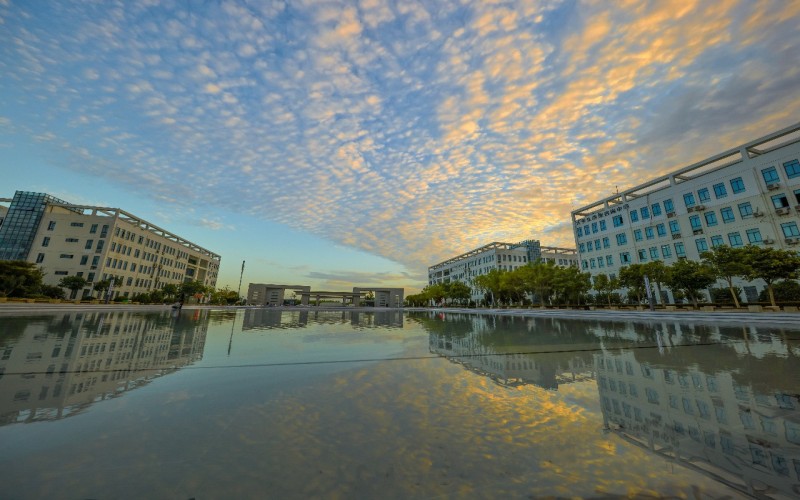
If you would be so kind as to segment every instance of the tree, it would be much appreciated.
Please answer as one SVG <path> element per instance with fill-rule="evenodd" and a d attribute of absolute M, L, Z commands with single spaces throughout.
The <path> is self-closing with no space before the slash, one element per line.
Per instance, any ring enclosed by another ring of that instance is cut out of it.
<path fill-rule="evenodd" d="M 490 292 L 492 300 L 492 305 L 494 305 L 498 296 L 499 296 L 502 290 L 502 275 L 506 272 L 498 269 L 492 269 L 485 274 L 474 277 L 474 284 L 482 290 Z"/>
<path fill-rule="evenodd" d="M 599 274 L 594 277 L 594 289 L 607 298 L 609 308 L 611 305 L 611 296 L 612 292 L 620 287 L 620 281 L 617 277 L 612 278 L 605 274 Z"/>
<path fill-rule="evenodd" d="M 68 289 L 72 292 L 71 297 L 74 298 L 77 296 L 77 292 L 87 286 L 88 283 L 86 279 L 81 276 L 73 275 L 75 276 L 65 276 L 59 281 L 58 286 L 64 288 Z"/>
<path fill-rule="evenodd" d="M 209 288 L 199 281 L 195 280 L 181 283 L 178 287 L 179 292 L 181 295 L 182 299 L 189 296 L 193 296 L 198 299 L 200 298 L 209 291 Z"/>
<path fill-rule="evenodd" d="M 643 270 L 644 276 L 647 276 L 651 284 L 655 285 L 656 302 L 663 302 L 661 295 L 661 285 L 664 281 L 666 279 L 667 267 L 662 261 L 656 260 L 643 265 L 644 269 Z"/>
<path fill-rule="evenodd" d="M 438 284 L 429 285 L 424 288 L 423 292 L 428 299 L 433 301 L 435 305 L 441 304 L 446 296 L 446 292 L 445 288 L 443 284 L 437 283 Z"/>
<path fill-rule="evenodd" d="M 534 293 L 539 299 L 541 308 L 545 306 L 545 302 L 549 297 L 554 285 L 557 268 L 553 262 L 547 262 L 537 261 L 521 268 L 525 270 L 526 291 Z"/>
<path fill-rule="evenodd" d="M 95 282 L 93 286 L 93 290 L 97 292 L 97 298 L 100 299 L 104 296 L 105 292 L 111 288 L 111 280 L 107 279 Z M 114 281 L 114 286 L 116 287 L 121 286 L 122 282 L 122 278 L 112 277 Z"/>
<path fill-rule="evenodd" d="M 568 267 L 555 267 L 555 275 L 553 281 L 553 286 L 556 296 L 563 298 L 564 302 L 580 304 L 583 296 L 592 288 L 591 277 L 591 273 L 583 273 L 576 267 L 570 266 Z"/>
<path fill-rule="evenodd" d="M 736 308 L 740 308 L 739 297 L 733 285 L 733 277 L 745 277 L 752 271 L 749 263 L 748 254 L 748 250 L 744 248 L 732 248 L 726 245 L 721 245 L 713 248 L 711 251 L 705 251 L 700 254 L 702 261 L 712 269 L 716 277 L 723 280 L 728 284 L 728 288 L 733 299 Z"/>
<path fill-rule="evenodd" d="M 177 296 L 179 292 L 179 287 L 175 284 L 170 284 L 166 284 L 162 286 L 161 290 L 163 294 L 165 299 L 169 301 L 174 300 Z"/>
<path fill-rule="evenodd" d="M 700 290 L 708 287 L 716 281 L 716 276 L 713 270 L 706 265 L 702 263 L 685 259 L 680 259 L 668 268 L 665 282 L 674 291 L 679 290 L 688 298 L 692 301 L 695 308 L 698 307 L 698 300 Z"/>
<path fill-rule="evenodd" d="M 619 272 L 619 281 L 621 286 L 628 288 L 630 292 L 636 296 L 637 303 L 641 304 L 644 294 L 645 286 L 644 281 L 645 269 L 642 264 L 633 264 L 621 268 Z"/>
<path fill-rule="evenodd" d="M 470 300 L 471 296 L 471 288 L 467 285 L 459 281 L 454 281 L 456 282 L 451 282 L 447 288 L 447 293 L 450 299 L 458 302 L 462 304 Z"/>
<path fill-rule="evenodd" d="M 785 250 L 778 250 L 773 248 L 748 245 L 745 249 L 750 264 L 750 268 L 746 276 L 748 280 L 761 279 L 766 283 L 770 302 L 774 308 L 776 305 L 773 284 L 776 280 L 783 279 L 796 279 L 800 268 L 800 255 L 794 252 Z"/>
<path fill-rule="evenodd" d="M 42 270 L 34 264 L 26 261 L 14 261 L 4 260 L 0 262 L 0 297 L 4 296 L 19 297 L 27 297 L 39 294 L 44 276 Z"/>
<path fill-rule="evenodd" d="M 794 280 L 784 280 L 773 283 L 773 292 L 776 301 L 793 302 L 800 302 L 800 283 Z M 768 300 L 768 290 L 764 289 L 759 295 L 759 301 L 764 302 Z"/>

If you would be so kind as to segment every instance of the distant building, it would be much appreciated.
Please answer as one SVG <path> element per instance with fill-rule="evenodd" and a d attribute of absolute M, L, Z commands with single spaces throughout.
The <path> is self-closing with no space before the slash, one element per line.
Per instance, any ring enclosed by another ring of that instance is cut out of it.
<path fill-rule="evenodd" d="M 541 246 L 539 240 L 525 240 L 518 243 L 510 243 L 494 242 L 454 257 L 429 267 L 428 272 L 428 285 L 458 281 L 466 284 L 472 288 L 472 300 L 478 301 L 483 298 L 483 291 L 473 286 L 474 278 L 487 273 L 493 269 L 510 271 L 539 260 L 546 262 L 552 262 L 560 266 L 577 266 L 578 262 L 575 249 Z"/>
<path fill-rule="evenodd" d="M 581 269 L 595 275 L 602 273 L 616 276 L 620 268 L 632 264 L 660 260 L 670 264 L 681 258 L 699 260 L 701 252 L 723 244 L 736 248 L 750 244 L 799 251 L 800 245 L 800 123 L 789 127 L 609 197 L 597 201 L 573 211 L 571 216 Z M 755 301 L 763 284 L 760 280 L 753 283 L 739 281 L 748 301 Z"/>
<path fill-rule="evenodd" d="M 120 278 L 123 283 L 112 291 L 113 298 L 126 297 L 159 289 L 168 284 L 179 284 L 189 281 L 198 281 L 213 288 L 216 284 L 221 257 L 183 238 L 118 208 L 76 205 L 43 193 L 17 191 L 12 199 L 0 199 L 0 202 L 10 202 L 8 208 L 0 212 L 0 260 L 23 260 L 35 263 L 45 271 L 45 284 L 56 285 L 64 276 L 83 276 L 90 284 L 77 296 L 86 297 L 91 294 L 91 284 L 101 280 Z"/>

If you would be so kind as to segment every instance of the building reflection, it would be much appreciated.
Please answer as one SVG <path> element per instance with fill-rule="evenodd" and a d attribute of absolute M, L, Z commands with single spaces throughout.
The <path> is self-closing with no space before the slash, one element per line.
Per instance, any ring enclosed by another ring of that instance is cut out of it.
<path fill-rule="evenodd" d="M 284 310 L 263 308 L 245 310 L 242 330 L 285 329 L 295 329 L 307 327 L 308 323 L 319 324 L 348 324 L 357 328 L 403 328 L 404 315 L 402 311 L 385 311 L 369 312 L 345 310 L 337 311 L 326 310 L 320 311 L 303 309 L 290 311 Z"/>
<path fill-rule="evenodd" d="M 171 373 L 202 358 L 208 326 L 208 312 L 199 310 L 176 315 L 168 313 L 144 314 L 125 312 L 70 313 L 61 315 L 18 318 L 4 318 L 0 321 L 3 331 L 0 341 L 0 425 L 58 419 L 79 413 L 97 401 L 120 396 L 126 392 L 146 384 L 155 378 Z"/>
<path fill-rule="evenodd" d="M 746 326 L 689 326 L 678 324 L 649 325 L 650 334 L 657 337 L 653 348 L 603 348 L 594 358 L 605 428 L 627 441 L 685 467 L 701 472 L 746 494 L 759 497 L 797 497 L 800 493 L 800 369 L 797 341 L 790 340 L 787 331 L 758 329 Z M 634 337 L 638 335 L 631 325 L 623 336 Z"/>

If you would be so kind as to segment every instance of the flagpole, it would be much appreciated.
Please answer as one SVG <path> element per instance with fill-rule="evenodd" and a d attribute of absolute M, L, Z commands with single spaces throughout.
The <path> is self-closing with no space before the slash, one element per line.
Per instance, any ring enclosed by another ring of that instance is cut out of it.
<path fill-rule="evenodd" d="M 245 267 L 245 261 L 243 260 L 241 269 L 239 285 L 237 292 L 237 296 L 241 301 L 241 289 L 243 274 Z"/>

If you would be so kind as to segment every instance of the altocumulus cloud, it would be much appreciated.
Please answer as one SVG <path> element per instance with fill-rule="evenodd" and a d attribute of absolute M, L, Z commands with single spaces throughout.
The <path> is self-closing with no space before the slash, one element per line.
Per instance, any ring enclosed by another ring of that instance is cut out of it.
<path fill-rule="evenodd" d="M 272 220 L 418 268 L 495 239 L 514 240 L 545 234 L 544 243 L 570 245 L 569 210 L 585 202 L 791 123 L 800 110 L 795 86 L 800 53 L 798 2 L 702 1 L 619 2 L 457 1 L 250 2 L 231 0 L 198 4 L 147 2 L 0 2 L 0 111 L 4 127 L 42 139 L 44 146 L 60 152 L 65 167 L 126 182 L 159 201 L 196 207 L 204 189 L 215 194 L 202 204 L 212 211 L 216 206 Z M 209 215 L 201 223 L 216 230 L 225 225 Z"/>

